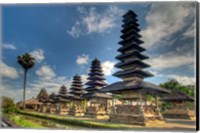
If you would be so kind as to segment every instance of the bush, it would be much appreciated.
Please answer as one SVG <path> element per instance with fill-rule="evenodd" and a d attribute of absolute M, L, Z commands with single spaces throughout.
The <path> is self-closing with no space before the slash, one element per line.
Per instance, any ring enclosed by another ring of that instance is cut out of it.
<path fill-rule="evenodd" d="M 2 111 L 4 114 L 16 112 L 16 110 L 17 110 L 14 102 L 13 99 L 12 99 L 8 97 L 3 96 L 2 98 L 1 96 L 2 106 Z"/>

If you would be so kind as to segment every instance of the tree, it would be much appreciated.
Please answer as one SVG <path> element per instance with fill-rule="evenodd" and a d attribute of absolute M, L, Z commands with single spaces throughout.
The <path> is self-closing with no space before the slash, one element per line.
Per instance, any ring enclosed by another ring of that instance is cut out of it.
<path fill-rule="evenodd" d="M 159 85 L 164 88 L 169 89 L 173 92 L 178 92 L 176 91 L 184 93 L 187 95 L 190 95 L 188 96 L 194 97 L 194 93 L 195 89 L 193 85 L 183 85 L 174 79 L 170 79 L 166 82 Z M 161 109 L 167 108 L 171 108 L 172 107 L 172 103 L 171 103 L 166 102 L 162 104 Z M 190 102 L 192 103 L 187 103 L 186 106 L 190 107 L 188 108 L 193 108 L 194 103 Z"/>
<path fill-rule="evenodd" d="M 13 99 L 12 99 L 8 97 L 3 96 L 1 97 L 2 105 L 2 112 L 5 113 L 11 113 L 16 111 L 16 109 Z"/>
<path fill-rule="evenodd" d="M 173 92 L 179 91 L 184 93 L 190 96 L 194 97 L 194 89 L 195 91 L 194 87 L 192 88 L 189 86 L 183 85 L 174 79 L 171 79 L 166 82 L 162 84 L 160 84 L 161 87 L 169 89 Z"/>
<path fill-rule="evenodd" d="M 28 53 L 26 53 L 22 55 L 17 57 L 17 62 L 23 67 L 24 71 L 24 85 L 23 100 L 23 109 L 25 109 L 25 102 L 26 88 L 26 83 L 27 75 L 27 71 L 34 66 L 35 62 L 35 58 L 34 58 Z"/>

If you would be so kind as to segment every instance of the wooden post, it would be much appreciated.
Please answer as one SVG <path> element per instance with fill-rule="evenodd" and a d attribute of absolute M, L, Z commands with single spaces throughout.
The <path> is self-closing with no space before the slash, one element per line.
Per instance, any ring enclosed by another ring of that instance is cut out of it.
<path fill-rule="evenodd" d="M 114 103 L 114 94 L 112 92 L 112 113 L 115 114 L 115 110 Z"/>

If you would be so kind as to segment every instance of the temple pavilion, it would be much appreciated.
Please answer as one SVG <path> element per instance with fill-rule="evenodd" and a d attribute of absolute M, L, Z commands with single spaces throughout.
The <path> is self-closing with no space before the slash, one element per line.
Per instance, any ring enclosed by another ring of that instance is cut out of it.
<path fill-rule="evenodd" d="M 84 98 L 82 97 L 85 92 L 84 93 L 84 89 L 82 83 L 81 77 L 77 74 L 73 77 L 73 81 L 70 90 L 71 88 L 70 94 L 72 94 L 72 101 L 73 99 L 72 106 L 71 105 L 69 113 L 70 115 L 79 116 L 83 116 L 84 114 Z"/>
<path fill-rule="evenodd" d="M 169 94 L 164 97 L 160 99 L 161 101 L 168 102 L 172 103 L 172 107 L 168 108 L 165 109 L 163 113 L 163 116 L 167 118 L 176 118 L 191 119 L 195 119 L 195 113 L 193 108 L 189 109 L 187 105 L 185 105 L 189 102 L 194 102 L 194 98 L 187 95 L 181 92 L 174 92 L 170 94 Z"/>
<path fill-rule="evenodd" d="M 108 117 L 109 107 L 110 109 L 109 105 L 111 105 L 111 100 L 108 99 L 111 99 L 111 96 L 104 93 L 97 92 L 101 89 L 101 88 L 107 85 L 105 81 L 104 75 L 102 70 L 100 61 L 96 58 L 92 61 L 92 62 L 89 74 L 88 81 L 85 85 L 88 87 L 85 89 L 87 92 L 84 96 L 85 99 L 87 99 L 87 104 L 85 116 L 87 117 L 104 118 Z"/>
<path fill-rule="evenodd" d="M 57 100 L 59 105 L 58 104 L 58 108 L 57 113 L 60 114 L 68 114 L 69 112 L 70 102 L 71 98 L 69 94 L 68 95 L 67 87 L 63 85 L 63 87 L 62 85 L 57 96 Z"/>
<path fill-rule="evenodd" d="M 122 105 L 113 105 L 113 109 L 110 115 L 110 121 L 122 123 L 135 124 L 143 125 L 147 125 L 153 122 L 155 124 L 156 122 L 160 123 L 164 122 L 163 118 L 160 112 L 159 107 L 154 104 L 147 104 L 147 94 L 152 95 L 157 99 L 156 95 L 162 93 L 169 93 L 168 90 L 154 84 L 144 81 L 144 78 L 150 77 L 154 76 L 150 72 L 143 70 L 151 66 L 143 62 L 143 60 L 150 58 L 140 53 L 146 50 L 141 46 L 143 42 L 139 33 L 140 29 L 138 27 L 139 25 L 137 21 L 137 15 L 132 11 L 130 10 L 123 15 L 123 23 L 121 33 L 123 34 L 119 37 L 122 39 L 119 43 L 121 47 L 117 50 L 121 53 L 115 58 L 120 61 L 114 66 L 121 69 L 112 75 L 122 79 L 122 81 L 116 82 L 105 87 L 100 90 L 100 92 L 108 92 L 112 93 L 114 98 L 115 93 L 121 96 Z"/>
<path fill-rule="evenodd" d="M 49 108 L 47 110 L 48 113 L 56 113 L 57 109 L 56 103 L 58 102 L 58 99 L 55 93 L 54 92 L 50 95 L 49 96 L 49 97 L 47 101 L 46 102 L 50 104 Z"/>
<path fill-rule="evenodd" d="M 42 88 L 39 93 L 36 99 L 38 99 L 38 101 L 42 103 L 38 108 L 37 110 L 40 112 L 46 112 L 47 108 L 46 109 L 47 103 L 46 102 L 48 98 L 48 94 L 45 88 Z"/>

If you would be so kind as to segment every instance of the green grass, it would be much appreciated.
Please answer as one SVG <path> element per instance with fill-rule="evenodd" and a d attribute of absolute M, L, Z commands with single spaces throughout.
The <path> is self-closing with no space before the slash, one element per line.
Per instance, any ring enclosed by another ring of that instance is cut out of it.
<path fill-rule="evenodd" d="M 53 115 L 43 114 L 34 112 L 30 112 L 20 111 L 18 113 L 29 116 L 31 116 L 44 119 L 48 120 L 52 120 L 52 121 L 64 124 L 69 124 L 76 125 L 84 127 L 94 128 L 109 129 L 121 129 L 119 130 L 126 129 L 131 129 L 130 126 L 126 125 L 118 124 L 108 123 L 110 124 L 106 123 L 98 122 L 86 120 L 82 120 L 77 118 L 66 118 L 68 117 L 63 118 L 62 116 L 57 116 Z"/>
<path fill-rule="evenodd" d="M 19 126 L 23 128 L 44 128 L 44 127 L 36 123 L 31 122 L 22 117 L 23 116 L 17 115 L 13 115 L 8 118 Z"/>

